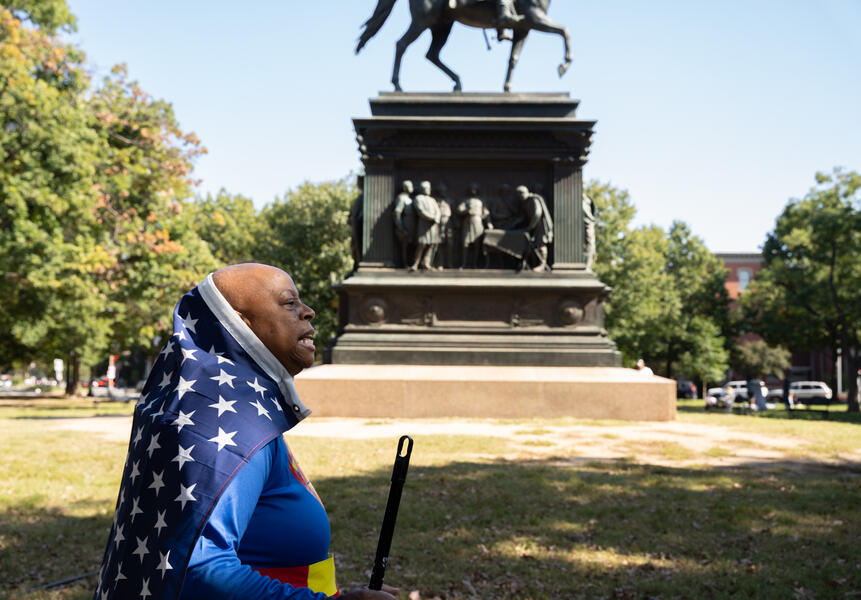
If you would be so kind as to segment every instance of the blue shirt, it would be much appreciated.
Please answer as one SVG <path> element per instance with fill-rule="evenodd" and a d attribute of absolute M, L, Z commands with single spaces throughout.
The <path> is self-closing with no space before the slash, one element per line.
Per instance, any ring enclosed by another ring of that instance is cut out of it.
<path fill-rule="evenodd" d="M 325 509 L 293 458 L 283 439 L 280 435 L 255 454 L 233 479 L 217 503 L 194 547 L 184 580 L 180 600 L 206 600 L 235 598 L 245 600 L 325 600 L 329 596 L 279 582 L 256 572 L 253 568 L 302 566 L 327 559 L 330 539 L 330 526 Z"/>

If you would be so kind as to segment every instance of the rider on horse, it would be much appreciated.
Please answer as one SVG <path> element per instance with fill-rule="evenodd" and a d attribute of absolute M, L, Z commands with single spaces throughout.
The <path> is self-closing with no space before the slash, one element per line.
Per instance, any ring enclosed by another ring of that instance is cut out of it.
<path fill-rule="evenodd" d="M 516 13 L 515 7 L 515 0 L 497 0 L 497 17 L 495 21 L 497 25 L 497 39 L 501 41 L 504 40 L 512 40 L 511 34 L 507 33 L 505 27 L 511 27 L 522 21 L 525 17 Z"/>

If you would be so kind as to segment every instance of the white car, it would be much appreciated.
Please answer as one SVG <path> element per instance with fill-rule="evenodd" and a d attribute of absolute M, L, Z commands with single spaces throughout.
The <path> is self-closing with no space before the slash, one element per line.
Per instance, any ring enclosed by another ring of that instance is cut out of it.
<path fill-rule="evenodd" d="M 724 394 L 728 394 L 729 390 L 731 389 L 736 402 L 748 400 L 748 384 L 747 380 L 733 380 L 725 384 L 722 388 Z M 768 389 L 762 380 L 754 380 L 759 383 L 763 397 L 767 397 L 768 393 Z"/>
<path fill-rule="evenodd" d="M 734 405 L 740 407 L 748 405 L 748 389 L 746 380 L 734 380 L 728 382 L 722 387 L 709 389 L 706 401 L 706 409 L 715 408 L 727 408 L 731 409 Z M 762 380 L 756 380 L 760 384 L 763 397 L 767 397 L 768 392 L 767 388 Z"/>
<path fill-rule="evenodd" d="M 822 381 L 798 381 L 790 383 L 790 393 L 796 403 L 814 403 L 820 402 L 830 403 L 833 397 L 833 393 L 830 387 Z"/>

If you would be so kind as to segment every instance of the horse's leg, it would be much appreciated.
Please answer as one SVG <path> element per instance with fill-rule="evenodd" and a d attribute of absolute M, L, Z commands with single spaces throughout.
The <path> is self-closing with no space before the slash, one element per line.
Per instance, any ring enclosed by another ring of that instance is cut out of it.
<path fill-rule="evenodd" d="M 563 38 L 565 51 L 564 62 L 558 66 L 559 77 L 562 77 L 570 66 L 573 59 L 571 49 L 570 38 L 568 30 L 566 27 L 558 25 L 549 19 L 543 11 L 535 10 L 531 10 L 528 15 L 528 23 L 531 28 L 540 31 L 559 35 Z"/>
<path fill-rule="evenodd" d="M 395 87 L 395 91 L 402 91 L 399 81 L 399 75 L 402 57 L 408 46 L 417 39 L 420 34 L 424 31 L 425 26 L 412 21 L 406 33 L 400 38 L 396 44 L 396 50 L 392 78 L 392 83 Z"/>
<path fill-rule="evenodd" d="M 431 28 L 432 36 L 432 42 L 425 57 L 437 66 L 451 78 L 455 82 L 454 91 L 462 91 L 461 82 L 459 76 L 440 60 L 440 53 L 442 48 L 446 42 L 452 28 L 454 22 L 449 21 L 436 24 Z"/>
<path fill-rule="evenodd" d="M 504 87 L 504 92 L 510 92 L 511 86 L 511 80 L 514 69 L 519 59 L 519 56 L 529 30 L 516 30 L 513 37 L 509 61 Z"/>

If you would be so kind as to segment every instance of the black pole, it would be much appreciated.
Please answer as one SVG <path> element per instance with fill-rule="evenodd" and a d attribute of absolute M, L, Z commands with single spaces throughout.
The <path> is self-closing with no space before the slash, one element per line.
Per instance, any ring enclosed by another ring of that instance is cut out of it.
<path fill-rule="evenodd" d="M 70 577 L 54 582 L 30 589 L 28 593 L 37 591 L 66 585 L 87 577 L 97 575 L 100 571 L 94 571 L 92 572 L 78 575 Z"/>
<path fill-rule="evenodd" d="M 399 440 L 398 449 L 393 468 L 390 489 L 371 575 L 368 589 L 375 590 L 380 590 L 383 582 L 400 500 L 404 483 L 406 478 L 413 442 L 411 437 L 404 435 Z"/>

